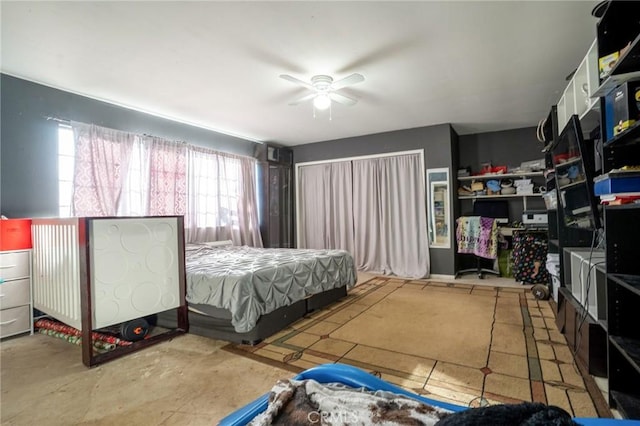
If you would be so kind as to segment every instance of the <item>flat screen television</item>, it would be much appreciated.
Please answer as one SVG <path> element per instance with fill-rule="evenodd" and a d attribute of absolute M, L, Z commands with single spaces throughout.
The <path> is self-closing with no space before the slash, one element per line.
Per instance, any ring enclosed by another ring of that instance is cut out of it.
<path fill-rule="evenodd" d="M 594 230 L 601 227 L 599 204 L 593 192 L 594 164 L 594 141 L 584 139 L 578 115 L 572 115 L 560 134 L 552 149 L 552 158 L 555 170 L 556 182 L 558 193 L 558 207 L 563 209 L 564 225 L 567 227 Z"/>
<path fill-rule="evenodd" d="M 473 205 L 473 215 L 491 218 L 495 218 L 498 223 L 505 224 L 509 222 L 509 205 L 507 200 L 476 200 Z"/>

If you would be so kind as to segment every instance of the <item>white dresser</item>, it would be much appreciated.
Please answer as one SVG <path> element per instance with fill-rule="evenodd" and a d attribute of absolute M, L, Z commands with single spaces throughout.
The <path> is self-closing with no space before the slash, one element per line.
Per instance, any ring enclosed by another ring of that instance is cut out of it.
<path fill-rule="evenodd" d="M 0 251 L 0 338 L 33 331 L 33 317 L 31 290 L 31 249 L 26 250 Z"/>

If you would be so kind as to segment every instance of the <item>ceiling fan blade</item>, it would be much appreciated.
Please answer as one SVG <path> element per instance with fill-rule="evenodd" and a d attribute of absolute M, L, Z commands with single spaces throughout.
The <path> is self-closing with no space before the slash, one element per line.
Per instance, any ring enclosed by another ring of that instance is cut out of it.
<path fill-rule="evenodd" d="M 355 73 L 349 76 L 335 82 L 333 82 L 331 86 L 333 90 L 338 90 L 345 87 L 364 81 L 365 78 L 361 74 Z"/>
<path fill-rule="evenodd" d="M 313 86 L 309 83 L 305 82 L 301 80 L 286 74 L 283 74 L 279 77 L 285 80 L 289 81 L 307 88 L 313 90 L 315 90 Z"/>
<path fill-rule="evenodd" d="M 353 98 L 333 92 L 332 91 L 329 95 L 329 96 L 332 100 L 337 102 L 348 106 L 352 106 L 356 104 L 357 100 Z"/>
<path fill-rule="evenodd" d="M 316 96 L 316 93 L 311 93 L 289 103 L 289 105 L 297 105 L 306 101 L 310 100 Z"/>

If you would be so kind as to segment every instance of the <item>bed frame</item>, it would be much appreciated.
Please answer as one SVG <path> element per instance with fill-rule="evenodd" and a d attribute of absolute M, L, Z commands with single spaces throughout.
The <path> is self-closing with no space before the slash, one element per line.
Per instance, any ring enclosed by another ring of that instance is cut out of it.
<path fill-rule="evenodd" d="M 145 217 L 32 219 L 33 249 L 32 253 L 33 287 L 33 308 L 81 331 L 82 336 L 82 359 L 84 364 L 90 367 L 165 340 L 188 331 L 184 247 L 184 225 L 182 216 L 164 216 L 160 217 Z M 152 315 L 164 311 L 171 312 L 176 326 L 162 332 L 153 331 L 149 336 L 128 346 L 120 346 L 108 353 L 94 354 L 91 335 L 92 331 Z"/>
<path fill-rule="evenodd" d="M 287 306 L 279 308 L 272 312 L 261 316 L 253 329 L 248 332 L 242 333 L 236 332 L 231 322 L 231 311 L 202 304 L 191 305 L 188 312 L 189 326 L 189 332 L 198 335 L 242 344 L 255 345 L 270 336 L 285 328 L 290 324 L 310 313 L 334 302 L 347 295 L 346 285 L 316 294 Z M 158 317 L 158 324 L 167 327 L 175 327 L 175 321 L 166 313 L 160 313 Z"/>

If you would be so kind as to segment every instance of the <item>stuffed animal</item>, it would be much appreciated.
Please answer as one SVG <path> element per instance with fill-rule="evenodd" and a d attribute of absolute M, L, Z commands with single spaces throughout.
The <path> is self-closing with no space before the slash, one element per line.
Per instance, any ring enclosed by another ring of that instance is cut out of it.
<path fill-rule="evenodd" d="M 577 425 L 566 411 L 558 407 L 539 403 L 524 402 L 520 404 L 504 404 L 473 408 L 450 414 L 438 421 L 435 426 L 460 426 L 464 425 L 483 426 L 566 426 L 570 426 Z"/>

